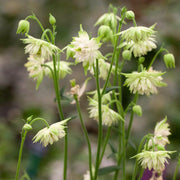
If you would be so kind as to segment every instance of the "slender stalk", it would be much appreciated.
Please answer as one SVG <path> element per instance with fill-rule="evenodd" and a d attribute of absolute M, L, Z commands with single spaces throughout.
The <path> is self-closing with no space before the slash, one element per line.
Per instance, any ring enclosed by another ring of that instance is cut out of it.
<path fill-rule="evenodd" d="M 96 77 L 95 75 L 96 81 L 97 90 L 98 98 L 98 109 L 99 117 L 98 132 L 98 142 L 97 149 L 96 162 L 95 169 L 94 180 L 98 179 L 97 178 L 98 170 L 100 165 L 99 161 L 100 163 L 100 153 L 101 149 L 102 133 L 102 118 L 101 103 L 101 96 L 100 89 L 99 78 L 98 73 L 99 75 L 99 68 L 98 61 L 96 58 L 96 73 L 95 71 Z"/>
<path fill-rule="evenodd" d="M 173 180 L 176 180 L 176 178 L 180 165 L 180 153 L 179 156 L 176 168 L 173 176 Z"/>
<path fill-rule="evenodd" d="M 142 176 L 144 172 L 144 169 L 141 169 L 140 174 L 138 180 L 141 180 Z"/>
<path fill-rule="evenodd" d="M 19 180 L 18 179 L 20 168 L 21 163 L 23 148 L 24 144 L 27 133 L 27 131 L 23 132 L 22 131 L 21 139 L 21 143 L 20 147 L 18 160 L 16 174 L 15 180 Z"/>
<path fill-rule="evenodd" d="M 132 125 L 134 114 L 134 113 L 132 110 L 131 113 L 130 120 L 127 132 L 126 141 L 126 146 L 127 146 L 129 138 Z M 138 98 L 138 94 L 136 92 L 136 94 L 133 101 L 134 103 L 135 105 L 136 103 Z"/>
<path fill-rule="evenodd" d="M 102 159 L 103 159 L 104 153 L 106 149 L 106 148 L 109 138 L 111 131 L 112 127 L 111 126 L 109 127 L 108 128 L 105 139 L 103 149 L 102 147 L 102 151 L 99 162 L 101 163 Z"/>
<path fill-rule="evenodd" d="M 83 120 L 80 108 L 79 102 L 77 96 L 75 95 L 74 97 L 75 99 L 78 112 L 82 128 L 87 142 L 88 146 L 89 163 L 90 178 L 91 179 L 93 179 L 92 168 L 92 157 L 91 146 L 87 130 L 83 121 Z"/>
<path fill-rule="evenodd" d="M 39 120 L 43 122 L 45 123 L 43 124 L 45 124 L 47 128 L 49 128 L 49 124 L 48 123 L 45 119 L 41 118 L 38 117 L 38 118 L 33 119 L 29 124 L 31 125 L 35 122 Z"/>

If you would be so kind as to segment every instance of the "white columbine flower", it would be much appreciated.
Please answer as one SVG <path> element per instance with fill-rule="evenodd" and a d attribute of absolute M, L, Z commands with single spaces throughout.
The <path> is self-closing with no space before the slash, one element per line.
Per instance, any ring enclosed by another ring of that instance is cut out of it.
<path fill-rule="evenodd" d="M 76 58 L 76 62 L 79 63 L 79 62 L 83 62 L 83 66 L 86 67 L 92 66 L 95 60 L 102 56 L 99 50 L 101 44 L 94 38 L 90 39 L 88 34 L 86 33 L 88 32 L 83 31 L 81 27 L 81 31 L 79 33 L 79 37 L 75 37 L 72 43 L 71 42 L 72 48 L 71 50 L 74 52 L 74 58 Z"/>
<path fill-rule="evenodd" d="M 124 73 L 123 74 L 126 78 L 124 85 L 128 86 L 131 92 L 135 94 L 136 93 L 143 95 L 144 94 L 148 95 L 151 94 L 157 94 L 157 92 L 158 92 L 156 87 L 159 87 L 166 86 L 166 83 L 163 83 L 162 81 L 163 77 L 162 79 L 161 75 L 165 74 L 159 71 L 155 71 L 151 69 L 149 71 L 145 70 L 144 70 L 141 72 L 133 72 L 128 74 Z"/>
<path fill-rule="evenodd" d="M 47 127 L 42 129 L 35 135 L 33 139 L 35 144 L 37 142 L 39 141 L 45 148 L 48 144 L 52 144 L 57 141 L 61 138 L 65 136 L 65 130 L 63 130 L 67 127 L 65 126 L 66 122 L 70 119 L 68 119 L 52 124 L 48 129 Z"/>
<path fill-rule="evenodd" d="M 106 105 L 102 104 L 102 123 L 103 125 L 112 126 L 112 125 L 117 123 L 121 118 L 122 121 L 122 117 L 116 112 L 108 107 L 108 105 Z M 98 105 L 98 101 L 95 100 L 91 98 L 89 98 L 89 106 L 91 106 L 87 109 L 89 109 L 90 118 L 94 118 L 97 121 L 99 121 Z"/>
<path fill-rule="evenodd" d="M 30 55 L 34 55 L 39 56 L 44 59 L 46 60 L 50 60 L 53 54 L 54 53 L 59 51 L 59 48 L 52 44 L 46 41 L 32 37 L 33 36 L 27 35 L 29 36 L 25 39 L 23 39 L 21 40 L 25 43 L 23 44 L 27 44 L 25 48 L 25 53 L 29 53 Z"/>
<path fill-rule="evenodd" d="M 170 151 L 144 151 L 134 156 L 135 157 L 137 157 L 137 159 L 141 165 L 144 169 L 148 168 L 150 170 L 154 169 L 154 170 L 158 172 L 158 171 L 162 171 L 164 169 L 165 165 L 165 163 L 168 163 L 167 158 L 169 158 L 170 160 L 170 158 L 169 154 L 174 152 Z"/>
<path fill-rule="evenodd" d="M 168 117 L 164 117 L 166 118 L 156 124 L 154 132 L 154 143 L 158 145 L 164 146 L 168 143 L 169 143 L 168 137 L 171 133 L 170 132 L 169 124 L 167 122 L 166 124 L 167 118 Z"/>
<path fill-rule="evenodd" d="M 156 42 L 155 37 L 155 31 L 153 30 L 154 26 L 151 26 L 150 28 L 142 26 L 138 26 L 136 27 L 132 27 L 119 33 L 122 37 L 122 38 L 126 40 L 126 49 L 130 49 L 133 53 L 135 57 L 139 57 L 146 54 L 153 49 L 154 49 L 157 47 L 155 43 Z"/>
<path fill-rule="evenodd" d="M 28 57 L 28 61 L 25 65 L 25 68 L 26 66 L 28 73 L 29 71 L 29 77 L 33 78 L 33 79 L 37 80 L 36 88 L 37 90 L 39 86 L 43 79 L 44 75 L 44 67 L 40 65 L 44 64 L 44 59 L 38 56 L 35 56 L 31 55 Z"/>

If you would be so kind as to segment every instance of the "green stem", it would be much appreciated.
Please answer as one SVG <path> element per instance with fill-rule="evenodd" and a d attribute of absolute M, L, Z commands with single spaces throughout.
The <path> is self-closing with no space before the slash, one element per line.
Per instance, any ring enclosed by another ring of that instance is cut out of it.
<path fill-rule="evenodd" d="M 141 169 L 140 174 L 138 180 L 141 180 L 142 176 L 144 172 L 144 169 Z"/>
<path fill-rule="evenodd" d="M 23 132 L 22 133 L 21 139 L 21 143 L 20 147 L 18 160 L 16 174 L 15 180 L 19 180 L 18 179 L 20 168 L 21 163 L 23 148 L 24 144 L 27 132 L 27 131 Z"/>
<path fill-rule="evenodd" d="M 91 146 L 87 130 L 83 121 L 83 120 L 80 108 L 79 102 L 77 96 L 75 95 L 74 97 L 75 99 L 78 112 L 82 128 L 86 139 L 88 145 L 89 163 L 90 178 L 91 179 L 93 179 L 92 168 L 92 159 Z"/>
<path fill-rule="evenodd" d="M 53 59 L 54 73 L 53 79 L 54 83 L 54 87 L 56 96 L 56 99 L 58 107 L 59 114 L 62 121 L 64 118 L 64 116 L 61 105 L 61 98 L 59 92 L 59 78 L 58 78 L 59 76 L 57 75 L 56 62 L 56 57 L 57 56 L 53 55 Z M 63 176 L 63 180 L 66 180 L 67 174 L 67 162 L 68 146 L 68 142 L 67 129 L 65 129 L 64 145 L 64 167 Z"/>
<path fill-rule="evenodd" d="M 147 69 L 148 71 L 152 65 L 153 64 L 157 57 L 162 51 L 166 51 L 167 50 L 163 48 L 163 44 L 158 51 L 157 51 L 152 60 Z"/>
<path fill-rule="evenodd" d="M 127 146 L 129 138 L 132 125 L 134 114 L 134 113 L 132 110 L 131 113 L 130 120 L 127 132 L 126 141 L 126 146 Z M 138 95 L 137 92 L 134 98 L 133 103 L 136 104 L 138 97 Z"/>
<path fill-rule="evenodd" d="M 101 102 L 101 96 L 100 89 L 99 78 L 98 74 L 99 76 L 99 68 L 98 61 L 96 58 L 96 73 L 95 71 L 96 77 L 95 75 L 96 81 L 97 90 L 98 98 L 98 109 L 99 117 L 98 132 L 98 143 L 97 148 L 96 163 L 95 169 L 94 180 L 98 179 L 97 178 L 98 171 L 100 164 L 100 153 L 101 149 L 102 133 L 102 117 Z"/>
<path fill-rule="evenodd" d="M 104 153 L 106 149 L 106 148 L 109 138 L 111 131 L 112 127 L 110 127 L 112 126 L 108 127 L 107 133 L 105 138 L 104 145 L 102 149 L 102 152 L 100 158 L 99 163 L 101 163 L 104 155 Z"/>
<path fill-rule="evenodd" d="M 49 128 L 49 124 L 48 123 L 45 119 L 41 118 L 38 117 L 38 118 L 33 119 L 29 124 L 31 125 L 35 122 L 39 120 L 43 122 L 45 123 L 43 124 L 45 124 L 47 128 Z"/>
<path fill-rule="evenodd" d="M 180 163 L 178 162 L 173 176 L 173 180 L 176 180 L 176 178 L 180 165 Z"/>

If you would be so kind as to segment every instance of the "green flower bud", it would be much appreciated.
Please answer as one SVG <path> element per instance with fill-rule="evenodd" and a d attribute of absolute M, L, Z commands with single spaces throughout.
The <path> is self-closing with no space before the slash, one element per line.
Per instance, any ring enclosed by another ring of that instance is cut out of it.
<path fill-rule="evenodd" d="M 137 60 L 139 60 L 139 64 L 142 64 L 144 62 L 145 58 L 143 57 L 141 57 Z"/>
<path fill-rule="evenodd" d="M 130 60 L 132 55 L 131 51 L 129 50 L 124 50 L 122 53 L 122 55 L 123 59 L 128 60 Z"/>
<path fill-rule="evenodd" d="M 22 129 L 25 131 L 29 131 L 32 130 L 32 126 L 31 125 L 26 123 L 26 125 L 25 123 Z"/>
<path fill-rule="evenodd" d="M 130 20 L 135 18 L 135 16 L 134 12 L 130 10 L 131 11 L 127 11 L 126 14 L 126 18 Z"/>
<path fill-rule="evenodd" d="M 49 16 L 49 22 L 51 25 L 55 25 L 56 21 L 55 17 L 50 13 Z"/>
<path fill-rule="evenodd" d="M 108 42 L 106 41 L 112 40 L 113 33 L 112 32 L 111 28 L 110 27 L 106 25 L 104 25 L 100 26 L 100 28 L 98 30 L 98 35 L 101 39 L 103 42 Z"/>
<path fill-rule="evenodd" d="M 175 59 L 173 54 L 169 53 L 165 55 L 164 56 L 164 61 L 167 68 L 175 68 Z"/>
<path fill-rule="evenodd" d="M 23 33 L 21 34 L 28 33 L 29 32 L 30 24 L 27 20 L 20 20 L 18 24 L 17 32 L 16 33 L 18 34 Z"/>
<path fill-rule="evenodd" d="M 30 115 L 27 119 L 27 122 L 30 122 L 32 120 L 33 116 L 32 114 L 31 117 Z"/>
<path fill-rule="evenodd" d="M 142 116 L 142 110 L 140 105 L 134 105 L 133 108 L 133 112 L 137 114 L 138 116 Z"/>
<path fill-rule="evenodd" d="M 77 80 L 73 79 L 71 80 L 70 81 L 71 87 L 75 87 L 76 85 L 76 81 Z"/>

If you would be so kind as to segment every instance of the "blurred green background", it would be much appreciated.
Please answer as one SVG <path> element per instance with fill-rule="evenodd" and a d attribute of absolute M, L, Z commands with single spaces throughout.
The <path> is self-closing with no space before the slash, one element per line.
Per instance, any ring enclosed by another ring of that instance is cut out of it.
<path fill-rule="evenodd" d="M 34 12 L 42 22 L 45 27 L 49 26 L 48 18 L 50 12 L 56 17 L 57 23 L 57 45 L 61 48 L 71 42 L 72 37 L 76 36 L 79 29 L 79 25 L 82 24 L 85 31 L 95 36 L 97 29 L 93 27 L 98 17 L 107 11 L 110 3 L 120 7 L 126 6 L 126 8 L 135 12 L 138 25 L 149 26 L 157 22 L 156 30 L 158 31 L 158 46 L 164 43 L 166 48 L 175 55 L 176 61 L 176 70 L 171 70 L 165 74 L 164 80 L 169 86 L 159 89 L 159 94 L 148 97 L 141 97 L 138 103 L 143 106 L 143 117 L 140 118 L 136 116 L 132 128 L 133 140 L 136 145 L 142 136 L 150 132 L 152 133 L 156 122 L 162 120 L 167 115 L 170 125 L 172 134 L 170 137 L 171 144 L 167 146 L 169 150 L 175 150 L 180 153 L 180 85 L 180 65 L 179 61 L 180 53 L 180 4 L 179 0 L 103 0 L 4 0 L 0 0 L 0 180 L 9 180 L 14 179 L 20 141 L 20 132 L 23 124 L 23 120 L 32 114 L 43 117 L 50 122 L 54 122 L 58 120 L 57 110 L 54 101 L 54 95 L 52 82 L 48 78 L 43 81 L 38 91 L 35 90 L 35 82 L 28 78 L 28 74 L 24 66 L 27 57 L 23 50 L 24 46 L 20 40 L 21 36 L 16 34 L 17 25 L 19 20 L 24 18 Z M 63 140 L 53 145 L 43 149 L 39 144 L 33 144 L 31 139 L 35 133 L 42 126 L 37 123 L 35 128 L 28 136 L 25 145 L 21 169 L 27 171 L 33 180 L 57 180 L 62 177 L 63 163 Z M 78 118 L 69 123 L 69 147 L 68 180 L 83 179 L 83 175 L 88 168 L 87 149 Z M 81 103 L 88 131 L 92 142 L 93 154 L 96 152 L 96 145 L 97 125 L 95 121 L 89 120 L 87 116 L 86 98 L 84 95 L 81 99 Z M 81 84 L 85 78 L 81 66 L 72 68 L 75 73 L 62 81 L 62 85 L 69 91 L 69 79 L 76 78 L 77 82 Z M 176 158 L 178 153 L 175 153 L 166 171 L 167 180 L 171 180 L 174 169 L 176 165 Z M 75 115 L 76 111 L 75 107 L 64 102 L 63 105 L 65 116 Z M 38 38 L 41 32 L 39 27 L 32 21 L 31 23 L 30 34 Z M 155 69 L 167 71 L 163 63 L 162 56 L 158 56 L 158 60 L 154 65 Z M 103 158 L 102 166 L 113 165 L 113 159 Z M 129 158 L 133 156 L 135 152 L 132 147 L 128 147 Z M 127 164 L 128 174 L 131 174 L 132 162 Z M 87 89 L 93 91 L 94 83 L 90 82 Z M 111 179 L 110 175 L 99 179 Z M 110 148 L 108 148 L 106 153 L 107 157 L 110 153 Z M 147 55 L 151 57 L 155 51 Z M 112 143 L 116 143 L 112 138 Z"/>

